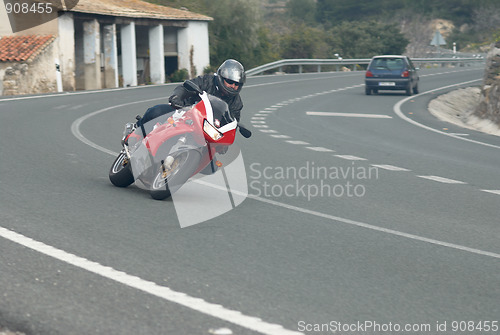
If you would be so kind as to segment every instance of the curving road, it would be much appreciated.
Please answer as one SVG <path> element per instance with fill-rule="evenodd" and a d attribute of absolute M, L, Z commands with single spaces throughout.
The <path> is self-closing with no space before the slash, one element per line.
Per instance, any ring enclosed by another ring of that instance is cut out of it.
<path fill-rule="evenodd" d="M 255 133 L 250 140 L 238 138 L 246 168 L 249 195 L 245 201 L 228 213 L 190 227 L 180 228 L 173 201 L 154 201 L 140 188 L 117 189 L 111 185 L 106 174 L 119 148 L 123 125 L 151 105 L 164 102 L 173 85 L 42 96 L 0 99 L 0 325 L 30 334 L 260 334 L 360 334 L 403 333 L 478 334 L 499 334 L 500 310 L 500 227 L 498 218 L 500 199 L 500 138 L 460 128 L 435 119 L 425 110 L 431 98 L 458 87 L 480 84 L 483 68 L 427 69 L 421 71 L 420 94 L 408 97 L 398 92 L 364 96 L 363 73 L 326 73 L 250 78 L 242 94 L 245 104 L 243 120 Z"/>

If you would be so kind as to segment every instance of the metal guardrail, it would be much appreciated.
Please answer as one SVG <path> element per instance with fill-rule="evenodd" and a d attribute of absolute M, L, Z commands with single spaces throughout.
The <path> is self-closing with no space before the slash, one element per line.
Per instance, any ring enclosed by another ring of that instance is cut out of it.
<path fill-rule="evenodd" d="M 317 72 L 321 72 L 322 65 L 335 66 L 338 72 L 341 67 L 351 66 L 355 70 L 358 65 L 368 65 L 371 59 L 365 59 L 285 59 L 265 64 L 249 70 L 245 72 L 249 76 L 260 74 L 274 69 L 278 69 L 278 72 L 283 72 L 283 68 L 286 66 L 299 66 L 299 73 L 302 73 L 303 66 L 317 66 Z M 485 58 L 471 57 L 453 57 L 449 58 L 411 58 L 412 62 L 417 65 L 428 64 L 456 64 L 460 66 L 470 63 L 478 63 L 485 62 Z"/>

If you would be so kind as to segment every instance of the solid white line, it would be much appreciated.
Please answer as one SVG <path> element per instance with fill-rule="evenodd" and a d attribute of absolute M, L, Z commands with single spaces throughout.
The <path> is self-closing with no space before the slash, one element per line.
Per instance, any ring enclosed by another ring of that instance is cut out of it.
<path fill-rule="evenodd" d="M 498 195 L 500 195 L 500 190 L 481 190 L 481 191 L 490 193 Z"/>
<path fill-rule="evenodd" d="M 347 160 L 366 160 L 365 158 L 357 157 L 358 156 L 346 155 L 333 155 L 336 157 L 341 158 Z"/>
<path fill-rule="evenodd" d="M 138 289 L 198 311 L 249 329 L 257 331 L 263 334 L 284 334 L 282 335 L 303 334 L 301 333 L 287 330 L 279 325 L 267 323 L 257 318 L 244 315 L 240 312 L 227 309 L 222 306 L 209 303 L 201 299 L 191 297 L 183 293 L 173 291 L 167 287 L 160 286 L 136 277 L 131 276 L 108 267 L 92 262 L 86 260 L 45 245 L 44 249 L 51 248 L 58 251 L 56 254 L 69 255 L 69 259 L 79 259 L 79 262 L 70 262 L 64 259 L 59 258 L 55 255 L 46 253 L 40 250 L 36 249 L 31 245 L 22 244 L 28 247 L 87 270 Z M 91 117 L 104 112 L 127 105 L 141 103 L 148 101 L 162 99 L 158 98 L 113 106 L 99 110 L 84 116 L 74 121 L 71 127 L 72 133 L 82 142 L 102 152 L 115 156 L 117 153 L 102 147 L 85 138 L 81 133 L 79 128 L 82 122 Z M 90 264 L 94 264 L 97 266 L 85 266 L 87 261 Z M 31 240 L 37 245 L 44 245 L 42 243 Z M 100 267 L 107 270 L 104 272 L 100 271 Z M 125 282 L 119 279 L 126 278 Z M 0 233 L 0 236 L 6 237 Z"/>
<path fill-rule="evenodd" d="M 399 167 L 391 165 L 386 165 L 370 164 L 375 167 L 380 168 L 387 170 L 394 171 L 411 171 L 411 170 L 404 168 Z"/>
<path fill-rule="evenodd" d="M 42 99 L 56 97 L 66 97 L 76 95 L 96 94 L 114 92 L 126 90 L 142 89 L 151 87 L 166 86 L 178 85 L 182 83 L 171 83 L 167 84 L 149 85 L 143 86 L 129 87 L 121 88 L 105 89 L 89 91 L 69 92 L 58 93 L 46 94 L 31 96 L 23 96 L 10 98 L 0 99 L 0 102 L 9 101 L 25 100 L 38 99 Z M 160 99 L 165 100 L 165 96 L 160 98 L 156 98 L 153 100 L 158 100 Z"/>
<path fill-rule="evenodd" d="M 308 111 L 306 113 L 307 115 L 316 116 L 338 116 L 345 117 L 366 118 L 384 118 L 389 119 L 393 117 L 388 115 L 369 114 L 349 113 L 324 112 Z"/>
<path fill-rule="evenodd" d="M 79 118 L 72 123 L 71 127 L 71 131 L 75 137 L 84 143 L 98 150 L 114 156 L 118 154 L 105 148 L 104 148 L 89 140 L 81 134 L 80 127 L 81 123 L 89 118 L 99 114 L 107 111 L 125 106 L 147 102 L 163 99 L 165 98 L 163 97 L 159 98 L 156 98 L 137 101 L 126 103 L 109 107 L 95 111 L 84 116 Z"/>
<path fill-rule="evenodd" d="M 323 147 L 305 147 L 308 149 L 319 152 L 334 152 L 334 150 L 325 148 Z"/>
<path fill-rule="evenodd" d="M 193 298 L 183 293 L 176 292 L 168 288 L 127 274 L 54 248 L 0 227 L 0 236 L 21 244 L 38 251 L 92 272 L 157 296 L 183 305 L 187 307 L 242 326 L 266 334 L 286 335 L 291 334 L 302 334 L 297 332 L 287 330 L 279 325 L 266 323 L 260 319 L 246 316 L 239 312 L 226 309 L 222 306 L 209 303 L 201 299 Z M 500 259 L 500 254 L 467 247 L 398 231 L 318 212 L 282 203 L 252 195 L 248 195 L 237 191 L 232 191 L 241 195 L 261 202 L 326 219 L 406 238 L 440 246 Z M 78 127 L 86 116 L 75 121 L 71 128 L 79 133 Z M 115 155 L 115 153 L 96 145 L 90 145 L 97 149 Z M 82 136 L 78 139 L 89 145 L 93 143 L 86 139 Z M 109 108 L 100 112 L 111 109 Z"/>
<path fill-rule="evenodd" d="M 416 97 L 420 96 L 448 88 L 457 86 L 470 84 L 476 82 L 483 80 L 478 78 L 477 80 L 473 80 L 456 84 L 445 86 L 412 96 L 406 98 L 401 100 L 394 105 L 393 109 L 394 113 L 402 119 L 410 123 L 427 130 L 458 139 L 498 149 L 500 149 L 500 146 L 495 145 L 478 141 L 448 133 L 444 132 L 422 124 L 406 116 L 401 110 L 401 105 L 406 102 Z"/>
<path fill-rule="evenodd" d="M 495 253 L 451 243 L 402 232 L 377 226 L 357 221 L 339 217 L 319 212 L 298 207 L 282 203 L 272 200 L 249 194 L 248 197 L 249 198 L 276 206 L 319 217 L 326 219 L 364 228 L 410 239 L 445 247 L 468 252 L 484 256 L 487 256 L 500 259 L 500 254 Z"/>
<path fill-rule="evenodd" d="M 202 299 L 192 297 L 184 293 L 175 291 L 169 288 L 114 269 L 64 251 L 4 228 L 0 227 L 0 236 L 11 241 L 66 263 L 120 283 L 135 289 L 145 292 L 163 299 L 183 306 L 202 313 L 240 326 L 263 334 L 274 335 L 297 335 L 302 333 L 285 329 L 280 325 L 268 323 L 258 318 L 247 316 L 238 311 L 229 309 L 217 304 L 209 303 Z"/>
<path fill-rule="evenodd" d="M 500 254 L 473 248 L 420 236 L 382 227 L 377 226 L 349 219 L 344 218 L 307 209 L 283 203 L 255 195 L 249 194 L 247 195 L 238 191 L 233 191 L 236 195 L 246 196 L 251 199 L 279 207 L 314 216 L 359 227 L 360 227 L 388 234 L 406 238 L 443 247 L 464 251 L 471 253 L 500 259 Z M 218 189 L 225 190 L 223 187 L 200 180 L 194 180 L 194 182 L 198 182 L 202 184 L 211 186 Z"/>
<path fill-rule="evenodd" d="M 437 176 L 430 175 L 428 176 L 417 176 L 417 177 L 435 181 L 443 183 L 454 184 L 467 184 L 466 182 L 460 181 L 455 180 Z"/>

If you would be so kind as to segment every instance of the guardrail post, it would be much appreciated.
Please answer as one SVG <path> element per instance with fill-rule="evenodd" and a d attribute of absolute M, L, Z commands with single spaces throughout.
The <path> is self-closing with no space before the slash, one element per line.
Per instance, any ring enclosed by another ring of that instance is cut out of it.
<path fill-rule="evenodd" d="M 320 63 L 317 67 L 317 72 L 320 73 L 321 71 L 321 67 Z"/>
<path fill-rule="evenodd" d="M 299 64 L 299 73 L 302 74 L 302 69 L 303 69 L 301 64 L 300 66 Z"/>

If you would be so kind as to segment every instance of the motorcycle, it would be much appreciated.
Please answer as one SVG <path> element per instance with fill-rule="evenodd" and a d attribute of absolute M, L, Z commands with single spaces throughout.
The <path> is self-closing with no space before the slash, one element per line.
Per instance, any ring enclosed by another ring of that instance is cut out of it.
<path fill-rule="evenodd" d="M 216 158 L 217 153 L 225 153 L 228 147 L 234 143 L 237 128 L 245 138 L 249 138 L 253 133 L 231 116 L 227 103 L 221 99 L 201 90 L 193 81 L 185 81 L 183 85 L 189 91 L 198 95 L 201 100 L 192 106 L 178 108 L 164 121 L 156 122 L 152 131 L 147 135 L 143 124 L 139 127 L 134 124 L 127 124 L 121 141 L 123 148 L 111 166 L 109 173 L 109 178 L 112 184 L 118 187 L 126 187 L 138 181 L 148 189 L 152 198 L 158 200 L 162 200 L 168 198 L 192 177 L 198 173 L 209 174 L 214 173 L 222 164 Z"/>

